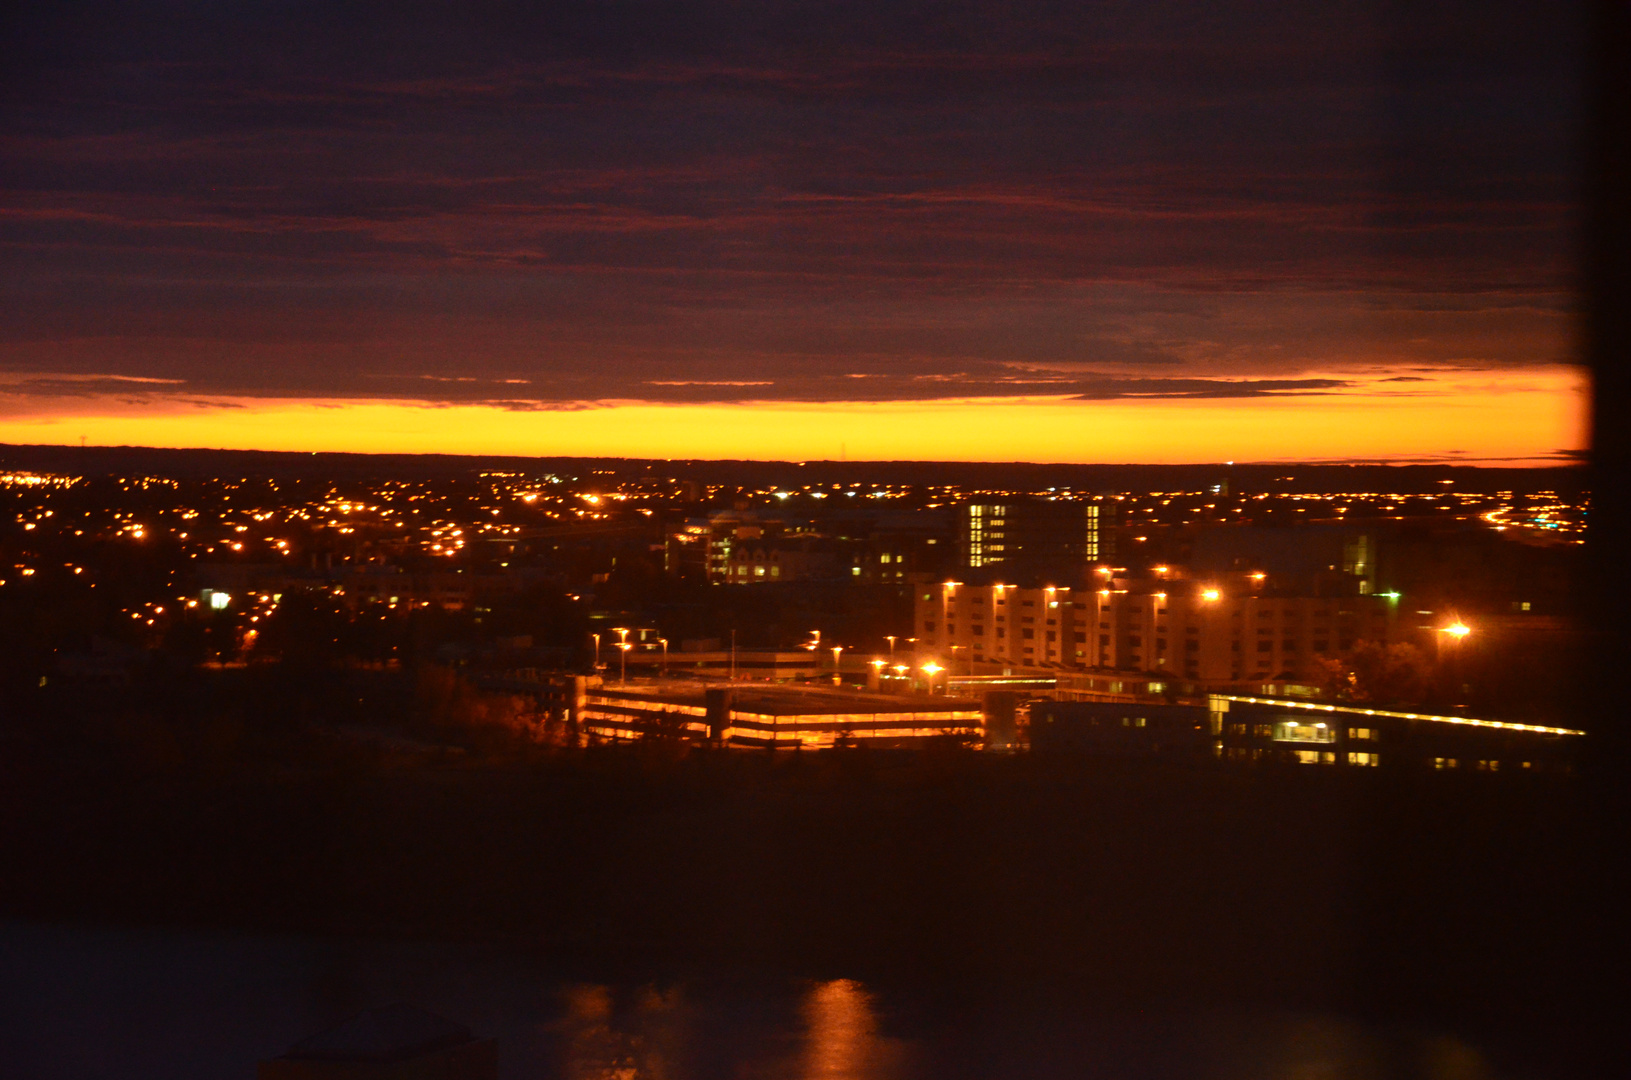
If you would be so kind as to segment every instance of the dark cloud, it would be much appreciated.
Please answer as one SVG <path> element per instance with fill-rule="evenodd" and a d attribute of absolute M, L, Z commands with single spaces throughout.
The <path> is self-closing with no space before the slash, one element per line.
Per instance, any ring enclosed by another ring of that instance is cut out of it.
<path fill-rule="evenodd" d="M 1128 380 L 1124 379 L 1108 379 L 1091 382 L 1088 388 L 1073 395 L 1082 400 L 1107 400 L 1125 398 L 1239 398 L 1320 394 L 1351 386 L 1349 381 L 1329 379 L 1253 380 L 1156 379 Z"/>
<path fill-rule="evenodd" d="M 1217 388 L 1370 364 L 1504 366 L 1566 359 L 1579 27 L 1568 13 L 1540 3 L 1273 6 L 1200 4 L 622 3 L 563 5 L 266 2 L 43 5 L 9 16 L 0 134 L 0 371 L 175 378 L 198 394 L 384 395 L 534 403 L 707 396 L 735 399 L 765 381 L 776 398 L 882 400 L 897 394 L 1075 394 L 1072 372 L 1180 371 Z"/>

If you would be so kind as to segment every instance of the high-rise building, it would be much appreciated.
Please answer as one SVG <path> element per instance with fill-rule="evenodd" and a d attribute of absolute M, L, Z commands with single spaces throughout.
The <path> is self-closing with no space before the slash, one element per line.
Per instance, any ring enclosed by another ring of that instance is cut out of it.
<path fill-rule="evenodd" d="M 970 502 L 960 508 L 957 539 L 960 565 L 966 569 L 1000 568 L 1009 575 L 1048 574 L 1072 581 L 1090 563 L 1110 554 L 1109 535 L 1097 503 L 1014 498 L 1010 500 Z"/>

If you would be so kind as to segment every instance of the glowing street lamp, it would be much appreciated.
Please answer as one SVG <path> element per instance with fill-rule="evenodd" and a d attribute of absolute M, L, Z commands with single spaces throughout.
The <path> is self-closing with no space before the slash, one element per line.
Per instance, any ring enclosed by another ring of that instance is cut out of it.
<path fill-rule="evenodd" d="M 839 669 L 841 654 L 844 648 L 843 646 L 835 646 L 831 648 L 834 659 L 835 670 Z"/>
<path fill-rule="evenodd" d="M 666 663 L 668 652 L 668 639 L 659 637 L 658 641 L 661 647 L 661 652 L 662 656 L 661 667 L 662 674 L 666 676 Z"/>
<path fill-rule="evenodd" d="M 600 669 L 600 649 L 601 635 L 598 633 L 590 633 L 593 640 L 593 669 L 597 671 Z"/>
<path fill-rule="evenodd" d="M 928 676 L 928 691 L 932 696 L 934 679 L 937 674 L 945 669 L 936 662 L 931 661 L 921 666 L 921 670 Z"/>
<path fill-rule="evenodd" d="M 897 635 L 887 635 L 886 639 L 889 644 L 889 651 L 891 656 L 893 656 L 895 649 L 895 644 L 897 639 Z"/>
<path fill-rule="evenodd" d="M 621 642 L 617 645 L 620 651 L 620 685 L 626 685 L 626 660 L 628 652 L 633 648 L 633 644 L 626 642 Z"/>
<path fill-rule="evenodd" d="M 1438 628 L 1437 645 L 1437 659 L 1447 675 L 1452 679 L 1452 687 L 1460 682 L 1459 671 L 1460 643 L 1472 630 L 1457 618 L 1451 624 Z M 1444 644 L 1447 640 L 1450 645 L 1450 653 L 1447 664 L 1444 654 Z"/>
<path fill-rule="evenodd" d="M 1209 602 L 1215 602 L 1221 599 L 1221 591 L 1215 588 L 1210 588 L 1202 591 L 1201 596 L 1202 600 Z"/>

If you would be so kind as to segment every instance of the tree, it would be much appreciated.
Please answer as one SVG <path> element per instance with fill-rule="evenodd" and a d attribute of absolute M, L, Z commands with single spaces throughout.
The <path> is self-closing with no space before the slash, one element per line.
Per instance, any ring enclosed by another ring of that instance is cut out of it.
<path fill-rule="evenodd" d="M 1383 644 L 1379 642 L 1359 641 L 1346 659 L 1322 656 L 1316 660 L 1316 675 L 1326 696 L 1336 700 L 1384 706 L 1419 704 L 1431 685 L 1431 664 L 1421 650 L 1408 643 Z"/>

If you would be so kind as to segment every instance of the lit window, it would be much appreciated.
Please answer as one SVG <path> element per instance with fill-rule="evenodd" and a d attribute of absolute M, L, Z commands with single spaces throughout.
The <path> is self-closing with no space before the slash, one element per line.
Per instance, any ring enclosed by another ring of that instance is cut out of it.
<path fill-rule="evenodd" d="M 1307 723 L 1297 720 L 1288 720 L 1277 721 L 1274 726 L 1274 740 L 1280 742 L 1311 743 L 1330 743 L 1335 741 L 1335 730 L 1325 723 Z"/>

